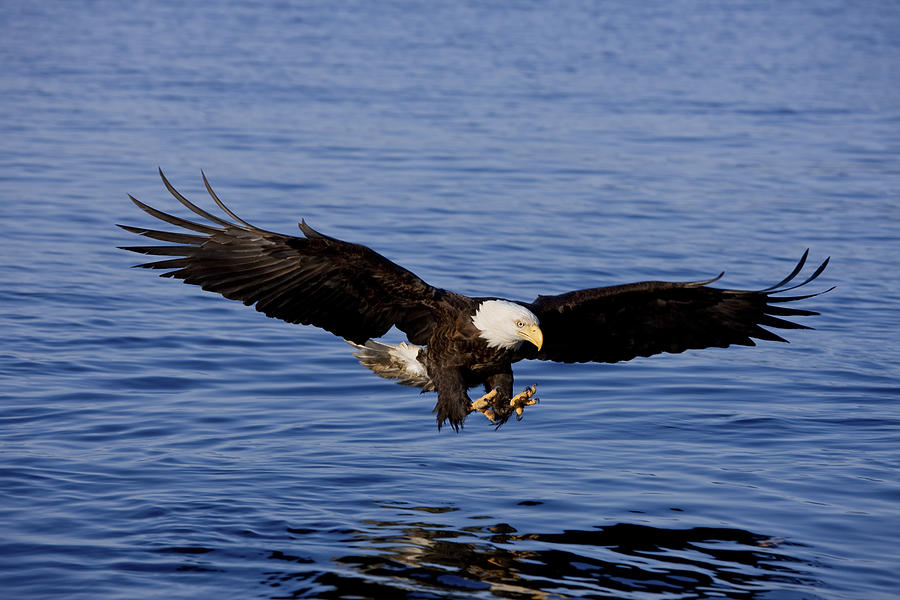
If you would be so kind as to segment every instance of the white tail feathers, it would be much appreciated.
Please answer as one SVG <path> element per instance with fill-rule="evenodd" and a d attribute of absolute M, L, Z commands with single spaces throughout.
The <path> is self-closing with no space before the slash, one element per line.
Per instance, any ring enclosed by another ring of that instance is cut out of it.
<path fill-rule="evenodd" d="M 419 354 L 421 347 L 403 342 L 394 346 L 371 340 L 362 345 L 345 340 L 358 351 L 353 353 L 361 364 L 371 370 L 377 375 L 384 378 L 394 380 L 399 384 L 422 388 L 425 391 L 434 391 L 434 385 L 427 373 L 425 366 L 419 359 Z"/>

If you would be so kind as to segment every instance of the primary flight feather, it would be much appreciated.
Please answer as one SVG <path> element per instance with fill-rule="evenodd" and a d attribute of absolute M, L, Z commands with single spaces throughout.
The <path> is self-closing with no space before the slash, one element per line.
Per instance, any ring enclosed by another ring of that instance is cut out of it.
<path fill-rule="evenodd" d="M 351 342 L 360 361 L 378 375 L 437 393 L 436 416 L 439 429 L 446 421 L 458 431 L 469 413 L 478 410 L 498 425 L 536 402 L 534 385 L 514 396 L 512 364 L 525 358 L 563 362 L 616 362 L 665 352 L 676 353 L 691 349 L 755 344 L 753 339 L 787 341 L 765 327 L 783 329 L 809 328 L 782 318 L 818 314 L 784 304 L 818 295 L 777 295 L 810 283 L 824 271 L 828 258 L 802 282 L 790 285 L 805 266 L 808 249 L 792 272 L 778 284 L 755 292 L 708 287 L 719 278 L 696 282 L 644 282 L 579 290 L 555 296 L 541 296 L 529 303 L 489 297 L 473 298 L 433 286 L 369 248 L 321 234 L 301 220 L 302 238 L 259 229 L 237 216 L 219 199 L 203 174 L 206 190 L 227 218 L 219 217 L 191 203 L 171 185 L 160 170 L 163 184 L 175 198 L 205 222 L 196 222 L 162 212 L 129 196 L 138 207 L 154 217 L 183 230 L 175 232 L 121 225 L 123 229 L 170 245 L 131 246 L 124 249 L 148 255 L 169 257 L 136 266 L 164 270 L 161 276 L 177 278 L 251 306 L 272 318 L 320 327 Z M 395 325 L 411 342 L 390 346 L 376 341 Z M 469 387 L 483 386 L 486 394 L 473 403 L 468 396 Z"/>

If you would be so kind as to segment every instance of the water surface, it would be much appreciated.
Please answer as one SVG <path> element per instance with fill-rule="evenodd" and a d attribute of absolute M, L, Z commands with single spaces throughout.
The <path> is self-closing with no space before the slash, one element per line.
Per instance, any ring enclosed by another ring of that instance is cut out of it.
<path fill-rule="evenodd" d="M 0 580 L 12 598 L 629 598 L 880 599 L 896 595 L 900 447 L 897 256 L 900 219 L 900 12 L 893 3 L 517 3 L 501 6 L 461 3 L 252 4 L 7 2 L 0 9 L 0 452 Z M 803 321 L 817 330 L 789 332 L 792 344 L 699 351 L 610 365 L 519 364 L 517 386 L 538 382 L 542 403 L 497 431 L 475 414 L 461 434 L 435 428 L 432 397 L 374 378 L 355 362 L 345 344 L 324 331 L 281 324 L 231 301 L 127 267 L 140 260 L 114 248 L 136 242 L 113 224 L 152 225 L 126 200 L 126 192 L 169 211 L 181 211 L 154 174 L 159 165 L 188 197 L 203 202 L 201 167 L 232 209 L 260 226 L 290 233 L 301 216 L 325 233 L 370 245 L 433 284 L 467 293 L 530 300 L 538 294 L 646 279 L 701 279 L 727 269 L 726 286 L 767 287 L 787 273 L 807 246 L 815 260 L 834 257 L 818 289 L 838 288 L 804 304 L 823 315 Z"/>

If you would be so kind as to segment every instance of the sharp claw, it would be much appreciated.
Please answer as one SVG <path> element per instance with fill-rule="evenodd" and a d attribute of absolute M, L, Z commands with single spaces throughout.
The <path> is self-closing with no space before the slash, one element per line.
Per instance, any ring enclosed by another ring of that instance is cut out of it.
<path fill-rule="evenodd" d="M 476 400 L 470 403 L 470 412 L 476 411 L 480 412 L 489 420 L 494 424 L 498 425 L 505 421 L 506 417 L 498 422 L 496 413 L 493 409 L 493 400 L 499 395 L 499 390 L 496 387 Z M 537 384 L 533 384 L 509 400 L 508 406 L 515 412 L 517 421 L 523 419 L 524 407 L 536 405 L 540 402 L 539 398 L 535 397 Z M 503 411 L 504 415 L 508 415 L 509 411 Z"/>
<path fill-rule="evenodd" d="M 536 392 L 537 383 L 531 386 L 525 388 L 523 391 L 512 398 L 509 402 L 510 407 L 515 407 L 525 405 L 530 405 L 537 402 L 529 402 Z"/>
<path fill-rule="evenodd" d="M 489 406 L 490 406 L 490 402 L 482 398 L 471 403 L 470 412 L 476 410 L 481 410 Z"/>
<path fill-rule="evenodd" d="M 525 407 L 534 405 L 539 403 L 539 399 L 535 396 L 537 384 L 533 384 L 532 386 L 526 387 L 523 391 L 512 398 L 509 403 L 509 406 L 513 408 L 516 415 L 516 419 L 520 421 L 523 417 Z"/>
<path fill-rule="evenodd" d="M 496 416 L 491 407 L 492 405 L 492 400 L 498 395 L 499 391 L 495 388 L 475 401 L 471 402 L 470 407 L 470 412 L 475 411 L 479 411 L 494 424 L 496 421 Z"/>

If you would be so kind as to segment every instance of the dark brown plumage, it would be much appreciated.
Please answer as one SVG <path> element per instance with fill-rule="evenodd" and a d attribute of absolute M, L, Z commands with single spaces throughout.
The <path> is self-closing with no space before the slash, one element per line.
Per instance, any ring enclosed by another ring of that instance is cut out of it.
<path fill-rule="evenodd" d="M 706 287 L 723 276 L 708 281 L 677 283 L 652 281 L 574 291 L 556 296 L 540 296 L 527 307 L 539 317 L 546 342 L 540 352 L 531 347 L 522 348 L 521 357 L 564 362 L 618 362 L 665 352 L 678 353 L 691 349 L 736 345 L 755 346 L 753 339 L 787 342 L 784 338 L 763 328 L 804 329 L 808 327 L 779 318 L 786 316 L 813 316 L 817 312 L 778 305 L 820 295 L 782 296 L 775 295 L 806 284 L 820 275 L 827 265 L 828 258 L 804 282 L 785 288 L 799 273 L 808 257 L 807 249 L 791 274 L 776 286 L 757 291 L 743 291 Z"/>
<path fill-rule="evenodd" d="M 763 327 L 787 329 L 808 328 L 780 317 L 810 316 L 818 313 L 780 305 L 818 295 L 778 296 L 818 278 L 827 265 L 827 259 L 803 282 L 789 286 L 805 265 L 807 250 L 791 274 L 778 284 L 756 292 L 707 287 L 717 279 L 699 282 L 646 282 L 581 290 L 555 296 L 540 296 L 530 304 L 491 298 L 471 298 L 435 287 L 367 247 L 323 235 L 301 221 L 302 238 L 262 230 L 239 218 L 220 201 L 203 175 L 207 191 L 229 220 L 205 211 L 179 194 L 160 171 L 165 186 L 176 199 L 207 222 L 201 224 L 161 212 L 129 196 L 138 207 L 160 220 L 189 232 L 172 232 L 121 225 L 127 231 L 170 244 L 126 247 L 130 251 L 166 258 L 136 266 L 166 271 L 161 276 L 177 278 L 251 306 L 273 318 L 320 327 L 353 343 L 362 362 L 379 375 L 439 393 L 435 410 L 439 427 L 447 420 L 457 430 L 471 411 L 478 409 L 499 425 L 534 401 L 529 393 L 513 396 L 512 363 L 526 358 L 564 362 L 615 362 L 665 352 L 734 345 L 754 345 L 753 339 L 787 341 Z M 383 335 L 394 325 L 416 346 L 381 344 L 369 341 Z M 482 402 L 470 403 L 466 389 L 480 385 L 491 394 Z"/>

